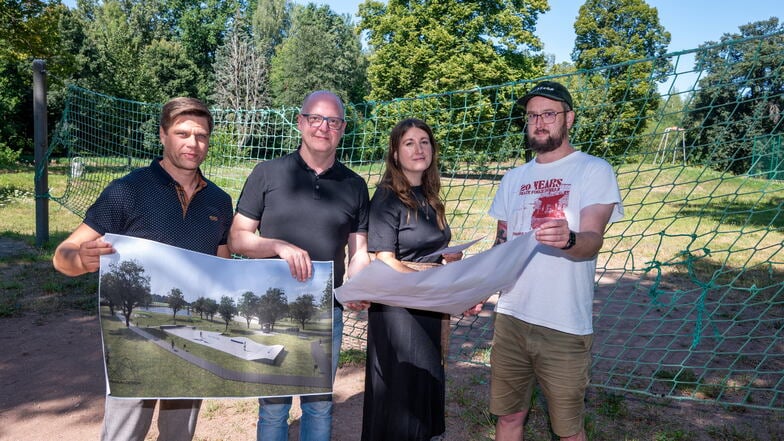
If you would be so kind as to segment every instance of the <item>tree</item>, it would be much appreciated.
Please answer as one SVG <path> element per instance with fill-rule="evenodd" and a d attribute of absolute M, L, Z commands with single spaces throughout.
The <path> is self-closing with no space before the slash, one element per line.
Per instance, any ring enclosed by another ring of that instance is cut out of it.
<path fill-rule="evenodd" d="M 315 299 L 312 294 L 304 294 L 297 297 L 295 301 L 289 305 L 289 313 L 292 319 L 297 321 L 301 324 L 301 328 L 305 330 L 305 324 L 312 319 L 316 312 Z"/>
<path fill-rule="evenodd" d="M 290 27 L 290 15 L 292 7 L 292 3 L 288 0 L 258 0 L 257 5 L 252 17 L 253 34 L 256 48 L 264 57 L 268 63 L 271 59 L 277 46 L 283 41 Z"/>
<path fill-rule="evenodd" d="M 12 60 L 29 62 L 31 58 L 49 58 L 56 54 L 59 44 L 58 19 L 68 9 L 58 0 L 43 1 L 39 0 L 3 0 L 0 10 L 0 60 Z"/>
<path fill-rule="evenodd" d="M 589 72 L 588 76 L 601 76 L 588 81 L 597 84 L 606 84 L 598 93 L 588 94 L 575 101 L 586 110 L 580 112 L 580 127 L 586 130 L 577 132 L 574 138 L 579 139 L 581 133 L 590 133 L 590 143 L 584 149 L 600 156 L 620 155 L 637 149 L 641 138 L 632 136 L 652 115 L 659 106 L 660 99 L 655 83 L 665 80 L 671 68 L 670 62 L 661 56 L 665 54 L 670 40 L 670 35 L 659 22 L 657 9 L 649 6 L 642 0 L 588 0 L 580 8 L 577 20 L 574 25 L 576 37 L 572 58 L 578 69 L 590 70 L 651 57 L 651 62 L 617 66 L 601 70 L 601 75 Z"/>
<path fill-rule="evenodd" d="M 199 67 L 191 60 L 181 42 L 160 39 L 155 40 L 145 47 L 139 61 L 139 72 L 136 100 L 153 103 L 163 103 L 176 96 L 200 96 L 199 86 L 201 77 Z"/>
<path fill-rule="evenodd" d="M 657 9 L 646 4 L 644 0 L 588 0 L 580 7 L 578 16 L 574 26 L 576 35 L 575 46 L 571 56 L 578 69 L 592 69 L 644 58 L 665 55 L 671 36 L 659 22 Z M 669 69 L 669 65 L 664 61 L 657 61 L 656 67 L 664 75 Z"/>
<path fill-rule="evenodd" d="M 252 319 L 255 315 L 258 308 L 258 304 L 260 299 L 251 291 L 246 291 L 242 295 L 237 307 L 239 315 L 245 317 L 246 321 L 247 328 L 250 328 L 250 323 Z"/>
<path fill-rule="evenodd" d="M 234 20 L 223 45 L 218 48 L 214 62 L 215 82 L 212 98 L 216 105 L 222 108 L 240 110 L 238 109 L 252 110 L 259 109 L 269 105 L 268 86 L 268 64 L 263 54 L 258 51 L 252 40 L 250 30 L 243 24 L 241 16 L 237 16 Z"/>
<path fill-rule="evenodd" d="M 385 3 L 375 0 L 367 0 L 359 6 L 359 30 L 367 32 L 367 39 L 372 50 L 368 72 L 371 100 L 383 100 L 493 85 L 521 79 L 539 77 L 544 66 L 544 57 L 535 53 L 541 50 L 542 43 L 534 34 L 536 17 L 549 9 L 546 0 L 513 0 L 502 2 L 487 0 L 468 2 L 453 0 L 435 0 L 419 2 L 390 0 Z"/>
<path fill-rule="evenodd" d="M 169 307 L 172 311 L 173 315 L 173 321 L 176 322 L 176 313 L 186 306 L 187 304 L 182 291 L 178 288 L 172 288 L 167 298 L 167 300 Z"/>
<path fill-rule="evenodd" d="M 204 319 L 206 298 L 202 296 L 195 300 L 192 304 L 192 308 L 194 312 L 199 314 L 200 318 L 200 319 Z"/>
<path fill-rule="evenodd" d="M 117 0 L 106 0 L 100 4 L 85 1 L 75 13 L 79 21 L 81 34 L 73 33 L 74 37 L 84 37 L 78 49 L 79 71 L 77 72 L 76 83 L 87 88 L 120 98 L 135 99 L 139 91 L 136 86 L 136 81 L 140 74 L 138 56 L 144 51 L 145 43 L 141 37 L 146 34 L 132 27 L 128 13 Z"/>
<path fill-rule="evenodd" d="M 270 77 L 270 86 L 273 104 L 277 106 L 298 106 L 306 95 L 313 90 L 329 89 L 348 102 L 356 102 L 364 99 L 365 87 L 365 63 L 359 38 L 354 32 L 348 15 L 338 15 L 327 6 L 319 6 L 311 3 L 306 6 L 297 5 L 293 8 L 290 31 L 287 37 L 277 48 L 271 62 Z"/>
<path fill-rule="evenodd" d="M 213 321 L 215 315 L 219 310 L 219 305 L 214 299 L 210 298 L 206 298 L 203 306 L 204 312 L 208 319 L 208 320 Z"/>
<path fill-rule="evenodd" d="M 0 4 L 0 116 L 0 167 L 13 164 L 23 152 L 32 156 L 33 150 L 33 126 L 31 117 L 33 108 L 31 62 L 35 59 L 42 59 L 46 61 L 47 78 L 48 88 L 55 90 L 61 86 L 70 73 L 73 64 L 72 55 L 66 51 L 61 51 L 61 33 L 58 25 L 60 18 L 69 11 L 57 0 L 48 1 L 34 0 L 3 0 Z"/>
<path fill-rule="evenodd" d="M 288 302 L 284 291 L 279 288 L 268 288 L 265 294 L 261 296 L 257 308 L 258 308 L 256 314 L 259 318 L 260 325 L 262 326 L 266 323 L 270 323 L 270 330 L 273 331 L 274 329 L 275 322 L 286 315 L 288 311 Z"/>
<path fill-rule="evenodd" d="M 755 145 L 770 145 L 766 140 L 772 136 L 781 134 L 784 129 L 781 116 L 784 105 L 781 98 L 784 93 L 784 55 L 781 50 L 784 45 L 784 28 L 776 17 L 748 24 L 739 27 L 740 33 L 728 33 L 723 35 L 719 43 L 710 41 L 700 46 L 702 50 L 695 55 L 696 70 L 704 72 L 686 123 L 687 137 L 697 160 L 708 160 L 717 170 L 726 170 L 736 173 L 748 173 L 755 158 Z"/>
<path fill-rule="evenodd" d="M 211 97 L 217 106 L 232 111 L 225 116 L 238 152 L 247 145 L 248 141 L 254 134 L 254 128 L 258 127 L 257 121 L 263 115 L 256 110 L 269 106 L 270 100 L 268 89 L 268 63 L 263 54 L 258 51 L 247 28 L 243 24 L 240 16 L 237 16 L 223 45 L 218 48 L 214 66 L 215 84 Z"/>
<path fill-rule="evenodd" d="M 333 303 L 333 281 L 331 276 L 327 282 L 326 288 L 322 291 L 322 296 L 320 302 L 320 308 L 324 310 L 328 310 L 332 307 Z"/>
<path fill-rule="evenodd" d="M 214 85 L 212 68 L 214 64 L 217 48 L 222 45 L 232 18 L 238 11 L 245 13 L 247 2 L 240 0 L 207 0 L 196 2 L 189 0 L 168 0 L 171 25 L 177 32 L 176 39 L 184 45 L 186 54 L 201 71 L 202 80 L 199 85 L 199 96 L 208 96 Z"/>
<path fill-rule="evenodd" d="M 129 327 L 130 318 L 134 308 L 143 304 L 146 297 L 151 295 L 150 284 L 150 277 L 145 275 L 145 270 L 136 260 L 126 260 L 109 266 L 109 271 L 101 276 L 101 296 L 105 298 L 112 304 L 119 307 L 124 315 L 126 327 Z"/>
<path fill-rule="evenodd" d="M 222 296 L 218 308 L 218 312 L 225 323 L 226 324 L 224 332 L 228 332 L 228 327 L 234 316 L 236 315 L 237 311 L 233 298 L 226 296 Z"/>

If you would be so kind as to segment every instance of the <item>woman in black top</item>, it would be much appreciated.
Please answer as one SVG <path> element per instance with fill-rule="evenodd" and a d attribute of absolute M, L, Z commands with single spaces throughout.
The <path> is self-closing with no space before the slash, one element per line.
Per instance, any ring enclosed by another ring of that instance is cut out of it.
<path fill-rule="evenodd" d="M 368 350 L 366 368 L 362 436 L 362 441 L 426 441 L 441 439 L 445 430 L 445 379 L 441 343 L 443 314 L 439 313 L 372 303 L 368 313 Z M 371 200 L 368 239 L 370 251 L 391 267 L 401 272 L 416 271 L 404 262 L 437 263 L 461 259 L 461 254 L 426 256 L 447 246 L 452 236 L 445 219 L 445 209 L 440 197 L 440 179 L 437 160 L 438 150 L 431 128 L 419 119 L 406 119 L 397 124 L 391 131 L 386 161 L 386 170 Z"/>

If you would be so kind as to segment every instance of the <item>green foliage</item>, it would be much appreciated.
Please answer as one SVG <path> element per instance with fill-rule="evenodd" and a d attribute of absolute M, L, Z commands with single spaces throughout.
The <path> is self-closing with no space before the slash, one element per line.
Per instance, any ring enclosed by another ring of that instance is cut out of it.
<path fill-rule="evenodd" d="M 755 141 L 784 132 L 781 115 L 783 104 L 780 97 L 784 89 L 784 54 L 780 51 L 784 41 L 784 26 L 775 18 L 740 26 L 740 33 L 724 34 L 721 38 L 721 43 L 744 38 L 770 34 L 770 38 L 748 41 L 741 41 L 728 45 L 718 45 L 714 42 L 708 42 L 700 48 L 706 49 L 697 53 L 696 60 L 698 68 L 705 70 L 706 74 L 700 81 L 700 88 L 696 93 L 686 125 L 688 142 L 694 146 L 695 159 L 708 162 L 716 170 L 726 170 L 738 174 L 747 172 L 751 169 Z M 728 66 L 726 59 L 735 60 Z"/>
<path fill-rule="evenodd" d="M 0 16 L 0 60 L 27 61 L 33 58 L 48 58 L 56 53 L 59 39 L 58 26 L 59 17 L 66 9 L 59 0 L 41 0 L 9 1 L 3 0 Z"/>
<path fill-rule="evenodd" d="M 258 302 L 259 302 L 259 297 L 255 295 L 252 291 L 247 291 L 242 294 L 237 306 L 237 313 L 245 318 L 247 328 L 250 328 L 251 319 L 255 316 Z"/>
<path fill-rule="evenodd" d="M 201 70 L 199 89 L 199 96 L 205 97 L 209 95 L 212 89 L 212 68 L 217 50 L 222 44 L 232 18 L 239 11 L 244 14 L 247 3 L 240 0 L 207 0 L 196 2 L 189 0 L 168 0 L 170 13 L 173 19 L 171 26 L 179 32 L 171 38 L 181 42 L 189 59 Z"/>
<path fill-rule="evenodd" d="M 332 273 L 328 279 L 327 278 L 327 283 L 322 293 L 321 299 L 320 299 L 318 308 L 326 310 L 333 304 L 333 297 L 334 295 L 333 290 L 333 286 Z"/>
<path fill-rule="evenodd" d="M 292 5 L 289 0 L 258 0 L 256 8 L 253 12 L 252 21 L 253 35 L 257 50 L 264 56 L 266 61 L 270 61 L 276 47 L 283 41 L 290 26 L 290 16 Z"/>
<path fill-rule="evenodd" d="M 172 319 L 174 320 L 177 312 L 187 305 L 184 295 L 181 289 L 177 288 L 172 288 L 168 296 L 167 300 L 169 308 L 172 310 Z"/>
<path fill-rule="evenodd" d="M 305 329 L 305 324 L 311 320 L 316 315 L 315 297 L 311 294 L 304 294 L 297 297 L 289 306 L 289 315 L 291 319 L 299 323 L 302 329 Z"/>
<path fill-rule="evenodd" d="M 283 318 L 288 312 L 288 302 L 284 291 L 279 288 L 268 288 L 265 294 L 261 296 L 257 306 L 256 316 L 259 318 L 260 325 L 269 324 L 271 331 L 274 331 L 275 322 Z"/>
<path fill-rule="evenodd" d="M 244 155 L 241 145 L 238 145 L 238 138 L 227 131 L 213 131 L 210 137 L 208 156 L 206 160 L 206 165 L 211 166 L 220 166 L 229 165 L 235 162 L 238 158 L 242 158 Z"/>
<path fill-rule="evenodd" d="M 33 151 L 32 132 L 32 75 L 30 64 L 13 59 L 0 57 L 0 113 L 3 117 L 0 121 L 0 165 L 11 165 L 19 155 L 14 152 L 25 152 L 31 156 Z"/>
<path fill-rule="evenodd" d="M 229 324 L 232 322 L 233 318 L 237 313 L 237 308 L 233 298 L 225 295 L 221 297 L 220 302 L 218 308 L 218 312 L 222 319 L 225 323 L 225 327 L 224 332 L 227 332 Z"/>
<path fill-rule="evenodd" d="M 577 68 L 588 70 L 640 59 L 665 55 L 670 39 L 670 34 L 660 24 L 656 8 L 650 7 L 642 0 L 588 0 L 580 7 L 579 14 L 575 23 L 576 40 L 572 56 Z M 669 64 L 665 59 L 656 60 L 655 71 L 661 74 L 668 72 Z"/>
<path fill-rule="evenodd" d="M 363 365 L 366 360 L 366 352 L 361 350 L 355 349 L 349 349 L 342 351 L 339 355 L 339 366 Z"/>
<path fill-rule="evenodd" d="M 660 25 L 656 9 L 649 6 L 642 0 L 588 0 L 581 8 L 575 25 L 576 39 L 572 56 L 576 68 L 586 70 L 603 69 L 588 73 L 587 80 L 592 85 L 604 84 L 599 88 L 590 87 L 591 92 L 581 94 L 580 99 L 575 98 L 575 105 L 582 108 L 577 117 L 582 120 L 583 133 L 592 133 L 583 149 L 593 154 L 607 158 L 636 152 L 640 147 L 639 141 L 632 136 L 652 115 L 659 106 L 660 97 L 655 83 L 664 80 L 671 67 L 669 61 L 661 56 L 665 54 L 671 35 Z M 650 58 L 648 62 L 628 64 L 629 61 Z M 578 131 L 576 138 L 582 140 Z"/>
<path fill-rule="evenodd" d="M 486 0 L 474 2 L 461 2 L 453 0 L 439 0 L 424 2 L 412 2 L 393 0 L 384 3 L 374 0 L 367 0 L 359 6 L 359 30 L 367 32 L 368 41 L 372 49 L 368 74 L 371 90 L 369 98 L 373 100 L 387 100 L 453 90 L 467 89 L 540 76 L 544 65 L 544 56 L 534 54 L 541 49 L 541 42 L 533 33 L 537 15 L 548 10 L 547 2 L 543 0 L 526 1 L 516 0 L 501 2 Z"/>
<path fill-rule="evenodd" d="M 109 270 L 101 276 L 101 298 L 109 303 L 113 313 L 115 308 L 120 308 L 125 318 L 125 324 L 128 328 L 133 309 L 143 304 L 151 296 L 150 285 L 150 276 L 145 276 L 145 270 L 136 260 L 128 260 L 109 265 Z"/>
<path fill-rule="evenodd" d="M 277 106 L 298 106 L 310 91 L 325 89 L 333 91 L 346 102 L 360 101 L 365 93 L 365 66 L 359 38 L 354 32 L 348 16 L 335 14 L 328 6 L 317 6 L 311 3 L 306 6 L 295 6 L 292 13 L 291 26 L 288 36 L 277 48 L 272 60 L 270 75 L 270 86 L 273 97 L 273 104 Z"/>
<path fill-rule="evenodd" d="M 14 150 L 8 146 L 4 143 L 0 143 L 0 169 L 4 168 L 9 167 L 15 164 L 19 157 L 22 152 Z"/>
<path fill-rule="evenodd" d="M 153 40 L 144 50 L 139 61 L 138 94 L 133 98 L 140 101 L 156 103 L 164 103 L 173 97 L 182 96 L 188 96 L 197 97 L 202 96 L 199 89 L 201 74 L 198 67 L 190 57 L 181 43 L 177 41 L 161 40 Z"/>

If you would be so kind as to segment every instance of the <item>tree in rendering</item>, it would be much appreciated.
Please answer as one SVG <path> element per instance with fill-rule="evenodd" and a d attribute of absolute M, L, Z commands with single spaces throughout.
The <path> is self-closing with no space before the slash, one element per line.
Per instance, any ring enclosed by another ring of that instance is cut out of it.
<path fill-rule="evenodd" d="M 145 270 L 139 263 L 134 260 L 127 260 L 114 264 L 110 264 L 109 271 L 101 276 L 101 296 L 105 298 L 116 307 L 119 307 L 125 317 L 125 326 L 129 327 L 131 314 L 134 308 L 143 304 L 145 298 L 151 295 L 150 282 L 150 277 L 145 275 Z"/>
<path fill-rule="evenodd" d="M 227 332 L 229 324 L 237 313 L 237 309 L 235 304 L 234 299 L 228 296 L 222 296 L 218 308 L 218 312 L 222 319 L 225 323 L 225 328 L 224 332 Z"/>
<path fill-rule="evenodd" d="M 295 301 L 289 305 L 289 314 L 292 319 L 300 323 L 303 330 L 305 328 L 305 324 L 311 320 L 315 316 L 317 311 L 315 303 L 315 297 L 311 294 L 304 294 L 297 297 Z"/>
<path fill-rule="evenodd" d="M 172 288 L 168 296 L 167 295 L 167 300 L 169 307 L 172 311 L 173 322 L 176 322 L 176 313 L 184 308 L 187 304 L 182 291 L 178 288 Z"/>

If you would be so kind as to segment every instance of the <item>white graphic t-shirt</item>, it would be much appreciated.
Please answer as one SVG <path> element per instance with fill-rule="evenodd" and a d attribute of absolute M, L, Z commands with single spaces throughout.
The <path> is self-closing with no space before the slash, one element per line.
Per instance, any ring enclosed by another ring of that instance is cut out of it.
<path fill-rule="evenodd" d="M 542 164 L 532 161 L 505 173 L 489 211 L 490 216 L 508 223 L 507 238 L 512 240 L 552 219 L 566 219 L 572 231 L 579 231 L 580 211 L 585 207 L 596 204 L 616 204 L 609 222 L 620 220 L 624 214 L 616 178 L 612 167 L 603 159 L 577 151 L 553 163 Z M 576 261 L 570 258 L 561 250 L 540 244 L 530 259 L 524 272 L 510 291 L 502 293 L 495 311 L 513 316 L 521 320 L 571 334 L 584 335 L 592 333 L 592 304 L 596 259 Z"/>

